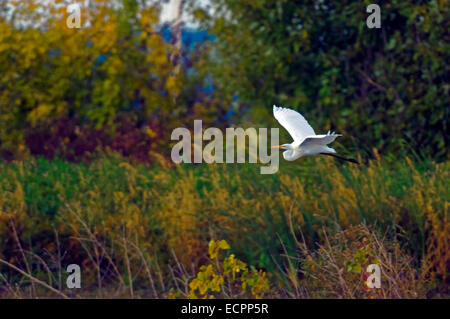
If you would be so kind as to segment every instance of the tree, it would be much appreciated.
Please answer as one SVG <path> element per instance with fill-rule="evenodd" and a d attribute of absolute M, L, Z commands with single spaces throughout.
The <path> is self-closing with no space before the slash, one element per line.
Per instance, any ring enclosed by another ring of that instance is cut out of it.
<path fill-rule="evenodd" d="M 214 16 L 207 10 L 196 8 L 194 14 L 204 27 L 217 36 L 210 49 L 209 64 L 203 70 L 212 76 L 218 94 L 231 101 L 235 98 L 241 112 L 248 108 L 247 116 L 258 122 L 268 122 L 272 104 L 294 107 L 307 115 L 316 127 L 336 130 L 348 136 L 342 141 L 366 151 L 376 146 L 382 150 L 397 151 L 407 143 L 410 147 L 441 158 L 448 158 L 448 128 L 450 111 L 449 78 L 449 19 L 450 11 L 447 1 L 408 2 L 393 0 L 381 3 L 382 29 L 369 29 L 366 25 L 366 7 L 370 2 L 338 1 L 319 1 L 263 0 L 249 1 L 227 0 L 212 0 Z"/>
<path fill-rule="evenodd" d="M 0 16 L 0 155 L 10 158 L 23 156 L 26 152 L 24 144 L 26 128 L 39 126 L 51 128 L 51 122 L 60 117 L 76 118 L 80 125 L 96 127 L 114 127 L 119 117 L 124 116 L 138 123 L 145 123 L 156 113 L 163 124 L 177 108 L 184 107 L 175 103 L 169 95 L 181 93 L 183 73 L 174 74 L 174 67 L 169 58 L 175 48 L 164 40 L 158 31 L 159 6 L 139 4 L 137 0 L 121 0 L 118 7 L 107 0 L 97 0 L 88 8 L 82 7 L 82 28 L 69 28 L 66 22 L 68 13 L 65 7 L 60 5 L 37 3 L 31 0 L 15 3 L 14 16 Z M 36 11 L 51 14 L 34 18 L 41 23 L 21 23 L 35 16 Z"/>

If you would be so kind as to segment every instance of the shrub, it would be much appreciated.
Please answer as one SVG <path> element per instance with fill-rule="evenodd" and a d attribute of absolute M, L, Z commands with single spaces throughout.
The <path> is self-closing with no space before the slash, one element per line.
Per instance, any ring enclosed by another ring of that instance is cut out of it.
<path fill-rule="evenodd" d="M 245 298 L 250 296 L 258 298 L 261 298 L 268 294 L 270 289 L 269 282 L 266 278 L 266 273 L 253 267 L 248 267 L 246 263 L 236 258 L 234 254 L 230 254 L 221 261 L 218 257 L 220 250 L 227 250 L 231 248 L 225 240 L 217 241 L 211 240 L 209 244 L 209 255 L 211 259 L 211 264 L 201 266 L 198 275 L 189 283 L 190 291 L 189 298 L 214 298 L 218 296 L 225 298 Z"/>

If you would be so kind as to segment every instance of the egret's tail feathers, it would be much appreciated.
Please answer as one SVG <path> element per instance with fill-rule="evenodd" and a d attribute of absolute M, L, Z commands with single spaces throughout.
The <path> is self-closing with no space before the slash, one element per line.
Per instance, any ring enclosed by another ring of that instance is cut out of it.
<path fill-rule="evenodd" d="M 329 130 L 326 135 L 335 136 L 342 136 L 342 134 L 336 134 L 334 131 L 332 132 Z"/>

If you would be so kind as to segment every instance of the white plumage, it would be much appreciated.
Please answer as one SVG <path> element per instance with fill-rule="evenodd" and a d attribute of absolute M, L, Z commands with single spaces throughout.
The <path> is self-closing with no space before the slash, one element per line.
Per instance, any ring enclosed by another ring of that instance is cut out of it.
<path fill-rule="evenodd" d="M 320 154 L 329 155 L 354 162 L 357 160 L 343 158 L 332 154 L 337 153 L 334 149 L 327 146 L 329 144 L 333 142 L 341 134 L 335 134 L 334 132 L 320 135 L 316 135 L 313 129 L 301 114 L 293 110 L 275 106 L 274 104 L 273 111 L 274 116 L 278 121 L 290 134 L 294 141 L 290 144 L 284 144 L 274 147 L 284 149 L 283 156 L 285 160 L 293 161 L 303 156 L 308 156 Z"/>
<path fill-rule="evenodd" d="M 309 136 L 314 136 L 316 135 L 313 129 L 306 120 L 301 114 L 293 110 L 275 106 L 274 104 L 273 108 L 273 112 L 274 116 L 278 121 L 289 133 L 294 140 L 294 143 L 299 143 Z"/>

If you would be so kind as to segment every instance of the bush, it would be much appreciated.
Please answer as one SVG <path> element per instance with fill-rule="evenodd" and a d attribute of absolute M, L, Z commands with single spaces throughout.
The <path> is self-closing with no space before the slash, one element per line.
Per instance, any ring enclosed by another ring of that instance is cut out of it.
<path fill-rule="evenodd" d="M 209 255 L 211 260 L 210 264 L 201 266 L 198 274 L 189 284 L 190 289 L 189 298 L 213 298 L 217 296 L 224 298 L 245 298 L 252 297 L 261 298 L 268 294 L 270 289 L 268 279 L 267 281 L 265 272 L 256 270 L 255 267 L 248 267 L 246 263 L 236 258 L 234 254 L 230 254 L 221 262 L 218 257 L 220 250 L 227 250 L 231 248 L 225 240 L 217 241 L 211 240 L 209 244 Z"/>

